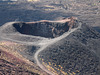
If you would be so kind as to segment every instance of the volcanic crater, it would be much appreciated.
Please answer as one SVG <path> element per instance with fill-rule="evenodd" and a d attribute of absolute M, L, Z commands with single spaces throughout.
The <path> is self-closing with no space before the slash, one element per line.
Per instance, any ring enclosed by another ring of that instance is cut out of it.
<path fill-rule="evenodd" d="M 72 28 L 75 28 L 79 26 L 76 24 L 77 22 L 78 21 L 73 18 L 69 18 L 71 19 L 66 19 L 57 21 L 53 21 L 43 20 L 35 22 L 26 22 L 14 23 L 13 26 L 19 33 L 28 35 L 39 36 L 49 38 L 54 38 L 59 36 L 68 31 Z"/>

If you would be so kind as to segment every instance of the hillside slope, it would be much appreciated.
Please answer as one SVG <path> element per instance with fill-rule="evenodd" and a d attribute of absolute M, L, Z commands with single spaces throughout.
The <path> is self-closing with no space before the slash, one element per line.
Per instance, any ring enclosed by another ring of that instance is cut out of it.
<path fill-rule="evenodd" d="M 46 67 L 50 70 L 54 72 L 58 72 L 58 74 L 65 74 L 65 73 L 69 75 L 71 74 L 74 75 L 99 75 L 100 73 L 100 33 L 97 32 L 90 27 L 89 27 L 84 24 L 83 24 L 81 28 L 82 29 L 79 29 L 72 33 L 70 35 L 63 39 L 49 46 L 38 55 L 40 55 L 39 57 L 42 64 L 44 63 L 47 64 Z M 54 68 L 54 70 L 53 70 L 50 68 Z M 47 65 L 48 65 L 50 66 L 48 67 Z"/>
<path fill-rule="evenodd" d="M 47 75 L 49 72 L 49 74 L 62 75 L 99 75 L 100 73 L 100 33 L 99 33 L 90 27 L 78 20 L 74 17 L 70 17 L 72 18 L 64 18 L 66 19 L 56 21 L 44 20 L 33 22 L 9 22 L 0 27 L 0 49 L 6 52 L 10 53 L 14 56 L 18 58 L 22 59 L 31 67 L 20 69 L 24 72 L 28 71 L 28 75 L 30 72 L 38 74 L 42 74 Z M 25 70 L 25 71 L 22 70 L 26 69 Z M 16 65 L 16 60 L 15 63 Z"/>

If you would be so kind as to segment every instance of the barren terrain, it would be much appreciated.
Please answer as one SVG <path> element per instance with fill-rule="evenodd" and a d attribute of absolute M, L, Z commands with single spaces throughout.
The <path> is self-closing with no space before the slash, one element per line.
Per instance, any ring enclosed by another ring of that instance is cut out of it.
<path fill-rule="evenodd" d="M 7 74 L 16 75 L 99 75 L 100 73 L 100 20 L 99 22 L 100 16 L 100 1 L 98 0 L 51 0 L 53 1 L 47 0 L 38 0 L 40 1 L 35 0 L 31 0 L 25 1 L 27 0 L 9 1 L 4 1 L 0 0 L 0 74 L 3 75 L 9 75 Z"/>

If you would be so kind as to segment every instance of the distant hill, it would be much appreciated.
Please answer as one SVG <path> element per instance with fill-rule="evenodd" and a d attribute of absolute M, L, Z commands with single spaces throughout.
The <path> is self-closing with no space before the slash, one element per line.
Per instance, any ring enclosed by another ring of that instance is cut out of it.
<path fill-rule="evenodd" d="M 0 25 L 1 25 L 7 22 L 14 21 L 26 21 L 24 22 L 29 21 L 27 22 L 34 21 L 42 20 L 44 19 L 49 20 L 53 20 L 62 19 L 64 17 L 68 17 L 75 16 L 81 19 L 81 20 L 89 25 L 94 26 L 99 26 L 99 21 L 100 17 L 99 12 L 100 14 L 100 4 L 99 0 L 94 0 L 96 1 L 92 0 L 51 0 L 53 1 L 47 0 L 41 0 L 38 2 L 26 2 L 26 0 L 18 0 L 18 3 L 17 1 L 15 2 L 7 2 L 9 1 L 4 2 L 0 2 Z"/>

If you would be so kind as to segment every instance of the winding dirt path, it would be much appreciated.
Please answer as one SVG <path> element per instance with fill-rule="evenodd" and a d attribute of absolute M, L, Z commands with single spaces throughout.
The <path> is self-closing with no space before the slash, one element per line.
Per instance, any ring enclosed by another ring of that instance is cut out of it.
<path fill-rule="evenodd" d="M 38 41 L 33 41 L 35 42 L 31 41 L 33 42 L 24 42 L 23 40 L 24 45 L 25 44 L 27 43 L 31 45 L 31 44 L 34 45 L 40 46 L 40 49 L 36 51 L 36 53 L 34 55 L 35 60 L 37 64 L 40 68 L 46 72 L 51 75 L 56 75 L 50 71 L 46 69 L 46 67 L 42 65 L 42 64 L 39 60 L 38 58 L 39 54 L 40 53 L 44 50 L 49 46 L 53 44 L 62 39 L 63 39 L 69 35 L 73 32 L 82 27 L 80 26 L 82 25 L 80 21 L 79 24 L 79 26 L 76 28 L 72 29 L 67 32 L 66 32 L 62 35 L 56 38 L 52 39 L 43 38 Z M 10 38 L 7 38 L 6 36 L 7 34 L 4 35 L 2 34 L 4 36 L 0 37 L 7 40 L 14 41 L 20 43 L 23 41 L 14 40 Z M 6 23 L 2 28 L 1 31 L 7 27 L 8 27 L 14 23 L 17 23 L 15 22 L 8 22 L 10 23 Z M 55 21 L 48 21 L 51 22 L 58 22 L 62 23 L 70 21 L 70 19 L 63 19 L 65 20 Z M 27 36 L 25 35 L 21 35 L 20 33 L 20 36 Z M 28 23 L 34 23 L 32 22 L 25 22 Z M 42 20 L 42 22 L 44 21 L 46 20 Z M 14 34 L 10 34 L 13 35 L 14 35 Z M 15 35 L 16 35 L 17 34 L 15 34 Z M 30 37 L 31 37 L 31 36 L 30 35 Z M 34 36 L 34 38 L 35 38 L 35 37 Z"/>
<path fill-rule="evenodd" d="M 43 66 L 40 62 L 38 58 L 39 53 L 43 51 L 44 49 L 45 51 L 45 48 L 52 44 L 53 44 L 62 39 L 63 39 L 69 35 L 73 32 L 82 27 L 80 26 L 82 25 L 80 21 L 79 24 L 80 25 L 76 28 L 72 29 L 69 31 L 60 36 L 56 38 L 45 41 L 45 40 L 42 41 L 38 44 L 42 47 L 38 50 L 37 51 L 34 56 L 36 62 L 39 67 L 46 72 L 51 75 L 55 75 L 55 74 L 46 69 L 47 68 Z"/>

